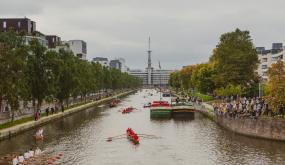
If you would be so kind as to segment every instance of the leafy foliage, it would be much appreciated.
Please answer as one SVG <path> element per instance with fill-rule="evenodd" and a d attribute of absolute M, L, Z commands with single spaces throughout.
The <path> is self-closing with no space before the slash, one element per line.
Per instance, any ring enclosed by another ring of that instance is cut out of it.
<path fill-rule="evenodd" d="M 269 82 L 267 87 L 266 87 L 268 91 L 268 95 L 265 97 L 272 107 L 272 108 L 275 112 L 277 111 L 279 107 L 284 107 L 285 105 L 285 69 L 284 62 L 280 60 L 275 64 L 273 64 L 271 68 L 269 68 L 268 74 L 269 78 Z"/>
<path fill-rule="evenodd" d="M 55 51 L 48 50 L 36 40 L 31 41 L 28 46 L 23 43 L 23 38 L 11 32 L 0 33 L 0 75 L 1 79 L 0 84 L 0 104 L 5 99 L 14 111 L 19 108 L 19 101 L 28 100 L 32 100 L 34 104 L 39 109 L 43 101 L 52 101 L 57 98 L 62 104 L 65 100 L 68 105 L 68 99 L 72 96 L 76 97 L 79 96 L 85 97 L 104 89 L 113 89 L 134 88 L 140 86 L 142 81 L 135 77 L 116 69 L 110 69 L 102 66 L 98 63 L 94 63 L 79 59 L 71 52 L 62 49 L 57 52 Z"/>
<path fill-rule="evenodd" d="M 237 85 L 242 85 L 244 86 L 251 81 L 256 74 L 255 71 L 257 69 L 258 59 L 256 51 L 248 31 L 242 31 L 237 29 L 233 32 L 225 33 L 220 37 L 220 41 L 216 48 L 214 49 L 213 54 L 210 58 L 210 63 L 212 63 L 214 67 L 215 73 L 213 77 L 214 84 L 218 87 L 224 87 L 230 84 Z"/>
<path fill-rule="evenodd" d="M 236 29 L 235 31 L 227 33 L 221 35 L 219 45 L 214 49 L 213 54 L 210 58 L 208 63 L 193 65 L 188 66 L 177 72 L 171 74 L 170 79 L 170 85 L 176 89 L 180 88 L 183 90 L 195 89 L 196 92 L 200 92 L 205 94 L 212 93 L 223 96 L 238 95 L 247 94 L 251 94 L 255 93 L 256 89 L 259 79 L 255 71 L 257 69 L 258 59 L 255 49 L 248 31 L 243 31 Z"/>

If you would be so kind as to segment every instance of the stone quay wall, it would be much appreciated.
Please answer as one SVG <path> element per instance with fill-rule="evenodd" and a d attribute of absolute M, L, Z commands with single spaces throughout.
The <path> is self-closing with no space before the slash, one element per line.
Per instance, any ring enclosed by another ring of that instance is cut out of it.
<path fill-rule="evenodd" d="M 214 113 L 213 108 L 211 105 L 204 103 L 203 102 L 202 106 L 195 106 L 197 111 L 198 111 L 205 115 L 224 128 L 234 132 L 240 134 L 257 138 L 269 139 L 270 140 L 285 141 L 285 119 L 272 118 L 268 117 L 261 117 L 257 119 L 245 118 L 233 118 L 222 116 L 218 116 Z"/>

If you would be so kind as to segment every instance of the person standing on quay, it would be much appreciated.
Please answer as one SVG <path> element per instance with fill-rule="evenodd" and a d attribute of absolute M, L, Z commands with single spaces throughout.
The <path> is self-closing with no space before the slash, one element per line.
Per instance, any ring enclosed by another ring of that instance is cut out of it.
<path fill-rule="evenodd" d="M 46 116 L 50 115 L 49 114 L 49 107 L 47 107 L 46 110 Z"/>

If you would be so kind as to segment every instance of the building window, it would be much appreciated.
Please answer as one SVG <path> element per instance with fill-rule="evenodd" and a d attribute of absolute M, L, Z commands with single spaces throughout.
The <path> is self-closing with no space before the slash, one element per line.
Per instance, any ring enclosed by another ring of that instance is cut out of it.
<path fill-rule="evenodd" d="M 18 21 L 18 28 L 21 28 L 21 23 L 22 22 Z"/>
<path fill-rule="evenodd" d="M 267 62 L 267 58 L 262 58 L 262 62 Z"/>
<path fill-rule="evenodd" d="M 278 59 L 278 57 L 272 57 L 272 61 L 277 61 Z"/>
<path fill-rule="evenodd" d="M 262 69 L 267 69 L 267 65 L 262 65 Z"/>
<path fill-rule="evenodd" d="M 3 23 L 3 28 L 7 28 L 7 24 L 5 20 Z"/>

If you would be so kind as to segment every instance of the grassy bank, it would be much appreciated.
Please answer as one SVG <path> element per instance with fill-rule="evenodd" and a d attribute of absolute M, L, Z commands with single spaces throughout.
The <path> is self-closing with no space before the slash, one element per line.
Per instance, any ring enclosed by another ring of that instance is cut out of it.
<path fill-rule="evenodd" d="M 193 96 L 201 98 L 204 102 L 207 102 L 213 100 L 213 97 L 209 95 L 204 94 L 197 92 L 191 95 Z"/>

